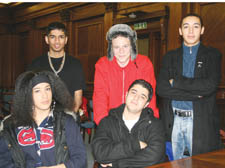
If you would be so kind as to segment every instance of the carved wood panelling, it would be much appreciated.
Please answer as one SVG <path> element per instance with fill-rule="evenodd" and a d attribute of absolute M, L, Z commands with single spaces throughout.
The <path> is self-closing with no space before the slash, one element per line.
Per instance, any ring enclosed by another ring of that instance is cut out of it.
<path fill-rule="evenodd" d="M 7 88 L 11 87 L 12 83 L 12 76 L 11 74 L 13 69 L 12 58 L 12 50 L 13 40 L 11 35 L 4 35 L 0 36 L 0 41 L 1 59 L 1 72 L 2 70 L 1 77 L 2 81 L 1 86 L 5 88 Z"/>
<path fill-rule="evenodd" d="M 87 20 L 78 22 L 75 26 L 74 28 L 76 32 L 75 39 L 76 37 L 76 47 L 75 49 L 76 53 L 76 57 L 80 59 L 82 63 L 85 73 L 85 77 L 87 82 L 93 82 L 94 78 L 94 70 L 95 64 L 100 57 L 103 56 L 103 24 L 103 17 L 99 17 L 101 18 Z"/>
<path fill-rule="evenodd" d="M 16 23 L 26 21 L 24 20 L 40 17 L 54 13 L 55 13 L 63 9 L 65 9 L 69 8 L 82 6 L 83 5 L 88 3 L 84 3 L 80 2 L 78 3 L 34 3 L 34 5 L 27 8 L 15 11 L 14 15 Z"/>
<path fill-rule="evenodd" d="M 221 86 L 225 86 L 225 40 L 225 3 L 210 3 L 206 4 L 200 5 L 200 13 L 203 19 L 205 27 L 205 31 L 202 40 L 205 44 L 219 49 L 223 56 L 222 59 L 222 70 L 221 68 L 222 75 Z"/>
<path fill-rule="evenodd" d="M 181 43 L 180 44 L 181 40 L 179 33 L 179 28 L 180 22 L 182 15 L 182 4 L 180 3 L 168 3 L 169 9 L 169 13 L 168 30 L 168 35 L 167 46 L 167 50 L 171 50 L 180 47 Z"/>
<path fill-rule="evenodd" d="M 72 8 L 71 11 L 71 20 L 74 21 L 78 20 L 85 19 L 98 16 L 101 15 L 103 16 L 105 12 L 105 7 L 103 3 L 91 3 L 93 4 L 88 4 L 88 5 L 77 8 Z"/>

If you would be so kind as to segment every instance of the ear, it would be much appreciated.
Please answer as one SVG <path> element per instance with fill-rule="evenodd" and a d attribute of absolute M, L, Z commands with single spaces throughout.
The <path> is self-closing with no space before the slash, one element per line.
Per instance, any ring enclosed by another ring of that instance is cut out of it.
<path fill-rule="evenodd" d="M 144 107 L 145 109 L 149 104 L 149 103 L 148 101 Z"/>
<path fill-rule="evenodd" d="M 179 33 L 181 37 L 183 34 L 181 28 L 179 28 Z"/>
<path fill-rule="evenodd" d="M 205 30 L 204 25 L 201 29 L 201 35 L 205 34 L 204 33 L 204 28 Z"/>
<path fill-rule="evenodd" d="M 65 44 L 67 44 L 68 38 L 66 35 Z"/>
<path fill-rule="evenodd" d="M 45 39 L 45 41 L 48 45 L 49 43 L 48 36 L 46 34 Z"/>
<path fill-rule="evenodd" d="M 125 95 L 126 99 L 128 95 L 128 90 L 126 93 L 126 97 Z"/>

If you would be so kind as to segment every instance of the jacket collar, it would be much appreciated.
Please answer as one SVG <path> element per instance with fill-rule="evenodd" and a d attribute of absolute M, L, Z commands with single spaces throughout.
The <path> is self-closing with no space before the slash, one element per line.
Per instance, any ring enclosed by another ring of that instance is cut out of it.
<path fill-rule="evenodd" d="M 118 120 L 122 120 L 122 116 L 125 106 L 125 104 L 120 105 L 118 108 L 115 108 L 111 110 L 110 109 L 109 116 L 112 116 L 118 119 Z M 143 109 L 140 117 L 139 121 L 143 119 L 149 118 L 149 119 L 153 117 L 154 117 L 153 114 L 153 110 L 150 108 L 147 107 Z"/>
<path fill-rule="evenodd" d="M 181 47 L 177 49 L 177 54 L 175 59 L 177 60 L 175 62 L 179 65 L 177 66 L 178 68 L 178 72 L 180 72 L 180 76 L 182 74 L 183 70 L 183 46 L 181 46 Z M 206 48 L 200 41 L 200 46 L 199 46 L 196 58 L 195 68 L 197 65 L 197 61 L 198 63 L 202 58 L 202 57 L 206 55 L 205 53 L 204 55 L 205 49 Z M 196 75 L 197 74 L 193 75 L 196 76 Z M 196 68 L 195 69 L 196 72 Z"/>
<path fill-rule="evenodd" d="M 135 60 L 131 60 L 131 58 L 128 63 L 125 67 L 120 67 L 116 60 L 115 56 L 114 55 L 112 62 L 113 66 L 118 70 L 123 70 L 127 69 L 134 68 L 133 66 L 137 67 L 135 65 L 137 57 Z M 138 55 L 137 56 L 138 58 Z"/>

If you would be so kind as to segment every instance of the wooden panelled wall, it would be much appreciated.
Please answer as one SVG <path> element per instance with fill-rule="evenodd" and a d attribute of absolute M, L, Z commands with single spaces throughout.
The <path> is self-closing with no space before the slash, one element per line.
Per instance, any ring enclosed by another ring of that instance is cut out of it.
<path fill-rule="evenodd" d="M 105 35 L 109 28 L 116 23 L 126 23 L 132 25 L 137 22 L 147 21 L 151 31 L 138 31 L 138 34 L 149 32 L 149 38 L 155 38 L 154 33 L 159 37 L 160 43 L 150 39 L 150 57 L 154 65 L 156 76 L 159 70 L 162 57 L 166 51 L 179 47 L 181 43 L 181 39 L 178 32 L 179 22 L 182 16 L 190 12 L 196 12 L 202 16 L 205 24 L 205 33 L 202 39 L 204 43 L 219 49 L 223 53 L 222 66 L 222 79 L 218 91 L 217 98 L 221 114 L 221 127 L 225 129 L 225 38 L 225 3 L 22 3 L 18 5 L 14 4 L 7 7 L 0 6 L 0 87 L 9 88 L 13 88 L 17 76 L 24 71 L 27 65 L 31 62 L 33 58 L 37 57 L 48 50 L 48 46 L 44 43 L 44 31 L 47 25 L 53 21 L 61 21 L 65 23 L 68 29 L 69 35 L 69 40 L 66 49 L 70 54 L 80 59 L 84 68 L 86 81 L 88 88 L 85 94 L 91 97 L 93 87 L 94 71 L 94 66 L 97 60 L 102 56 L 106 54 L 107 46 Z M 132 12 L 143 13 L 133 20 L 126 16 Z M 155 48 L 160 48 L 160 51 L 156 51 Z"/>

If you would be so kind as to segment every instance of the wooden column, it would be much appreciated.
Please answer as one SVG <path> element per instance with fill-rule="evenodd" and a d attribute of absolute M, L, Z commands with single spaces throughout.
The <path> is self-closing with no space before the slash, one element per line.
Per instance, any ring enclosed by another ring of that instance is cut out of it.
<path fill-rule="evenodd" d="M 106 34 L 111 26 L 113 25 L 114 11 L 116 10 L 117 6 L 117 4 L 115 3 L 104 3 L 105 7 L 104 23 L 104 55 L 107 55 L 107 47 Z"/>
<path fill-rule="evenodd" d="M 167 42 L 168 46 L 168 50 L 171 50 L 180 47 L 181 43 L 180 39 L 179 30 L 180 21 L 182 17 L 182 4 L 180 3 L 168 3 L 170 13 L 168 25 L 168 38 Z"/>

